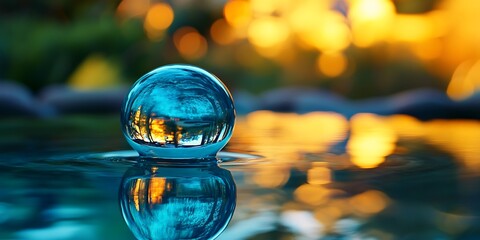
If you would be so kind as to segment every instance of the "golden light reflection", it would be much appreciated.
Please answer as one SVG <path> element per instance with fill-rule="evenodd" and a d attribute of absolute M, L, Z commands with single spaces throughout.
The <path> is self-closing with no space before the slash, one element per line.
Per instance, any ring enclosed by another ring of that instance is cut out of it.
<path fill-rule="evenodd" d="M 307 173 L 307 182 L 312 185 L 320 185 L 327 184 L 331 182 L 331 170 L 325 165 L 327 164 L 319 163 L 313 163 L 313 167 L 308 170 Z"/>
<path fill-rule="evenodd" d="M 418 138 L 424 136 L 425 132 L 425 128 L 424 124 L 417 119 L 411 116 L 407 115 L 394 115 L 383 118 L 386 122 L 393 130 L 397 136 L 404 138 Z"/>
<path fill-rule="evenodd" d="M 303 184 L 294 191 L 294 196 L 297 201 L 313 206 L 318 206 L 322 204 L 327 202 L 329 198 L 330 190 L 324 187 L 308 184 Z"/>
<path fill-rule="evenodd" d="M 227 22 L 233 27 L 244 27 L 248 24 L 251 19 L 252 15 L 250 4 L 248 1 L 240 0 L 230 0 L 225 4 L 224 9 L 224 16 Z"/>
<path fill-rule="evenodd" d="M 448 30 L 448 34 L 445 38 L 444 45 L 444 52 L 442 60 L 446 65 L 447 69 L 452 70 L 463 62 L 468 60 L 480 58 L 480 47 L 478 43 L 480 37 L 480 33 L 478 30 L 478 24 L 480 20 L 480 15 L 478 14 L 480 10 L 480 2 L 476 1 L 462 0 L 443 0 L 439 6 L 439 8 L 445 15 L 446 26 Z"/>
<path fill-rule="evenodd" d="M 131 17 L 139 17 L 144 15 L 147 11 L 150 5 L 150 0 L 122 0 L 118 6 L 117 9 L 117 13 L 119 16 L 128 18 Z"/>
<path fill-rule="evenodd" d="M 372 114 L 356 114 L 351 119 L 351 135 L 347 145 L 347 151 L 351 157 L 351 162 L 361 168 L 372 168 L 376 167 L 385 161 L 385 157 L 393 153 L 397 139 L 397 136 L 393 130 L 383 119 Z"/>
<path fill-rule="evenodd" d="M 358 194 L 349 199 L 349 203 L 356 213 L 363 215 L 368 215 L 375 214 L 381 211 L 387 207 L 389 203 L 389 198 L 383 193 L 379 191 L 375 190 L 368 190 L 368 191 Z"/>
<path fill-rule="evenodd" d="M 269 166 L 268 168 L 260 168 L 256 169 L 252 177 L 253 182 L 257 185 L 262 187 L 269 188 L 274 188 L 283 186 L 288 180 L 290 176 L 290 173 L 288 168 L 276 167 Z"/>
<path fill-rule="evenodd" d="M 330 112 L 313 112 L 302 115 L 291 113 L 276 113 L 269 111 L 256 111 L 247 115 L 246 121 L 249 131 L 266 132 L 265 136 L 259 139 L 252 139 L 254 142 L 251 147 L 255 151 L 261 152 L 266 154 L 268 158 L 276 158 L 280 157 L 287 161 L 296 161 L 302 152 L 316 153 L 328 150 L 330 146 L 339 141 L 343 140 L 346 136 L 348 128 L 348 122 L 342 115 Z"/>
<path fill-rule="evenodd" d="M 183 128 L 177 124 L 173 122 L 167 122 L 163 119 L 159 118 L 156 118 L 154 114 L 149 116 L 145 115 L 142 111 L 142 105 L 136 111 L 132 111 L 130 115 L 130 136 L 134 139 L 149 143 L 162 144 L 172 144 L 176 145 L 180 144 L 182 137 L 182 132 Z"/>
<path fill-rule="evenodd" d="M 345 72 L 348 63 L 347 59 L 344 54 L 336 52 L 332 53 L 324 53 L 320 55 L 319 56 L 317 60 L 317 65 L 321 73 L 329 77 L 336 77 L 340 75 Z"/>
<path fill-rule="evenodd" d="M 412 49 L 416 56 L 420 59 L 426 61 L 428 61 L 439 58 L 441 56 L 443 49 L 443 45 L 441 41 L 437 38 L 432 38 L 434 39 L 429 39 L 424 41 L 416 42 L 412 44 Z"/>
<path fill-rule="evenodd" d="M 217 43 L 222 45 L 226 45 L 231 43 L 235 41 L 236 39 L 235 29 L 231 28 L 225 20 L 226 19 L 217 19 L 212 25 L 210 29 L 210 34 L 213 40 Z"/>
<path fill-rule="evenodd" d="M 395 6 L 390 0 L 353 0 L 350 5 L 349 16 L 351 23 L 354 44 L 360 47 L 368 47 L 385 39 L 388 35 L 395 17 Z"/>
<path fill-rule="evenodd" d="M 135 209 L 140 212 L 140 205 L 149 204 L 149 205 L 162 203 L 165 191 L 170 190 L 167 182 L 165 178 L 157 177 L 152 178 L 148 179 L 139 178 L 135 180 L 135 184 L 133 188 L 131 188 L 131 192 L 130 194 L 134 203 Z"/>
<path fill-rule="evenodd" d="M 140 211 L 140 201 L 143 200 L 143 197 L 138 193 L 142 192 L 145 187 L 145 182 L 140 179 L 136 179 L 135 181 L 135 185 L 130 195 L 133 196 L 133 199 L 135 207 L 137 211 Z"/>
<path fill-rule="evenodd" d="M 152 40 L 160 39 L 163 35 L 163 31 L 169 27 L 172 23 L 174 18 L 174 13 L 172 8 L 168 4 L 164 3 L 158 3 L 151 6 L 148 11 L 145 18 L 144 23 L 144 28 L 148 37 Z"/>
<path fill-rule="evenodd" d="M 326 11 L 315 18 L 309 21 L 314 21 L 305 25 L 310 27 L 303 28 L 299 33 L 299 38 L 307 44 L 315 48 L 320 51 L 329 52 L 336 52 L 341 51 L 347 48 L 350 44 L 350 31 L 346 23 L 345 18 L 341 14 L 331 11 Z"/>
<path fill-rule="evenodd" d="M 394 40 L 398 41 L 415 42 L 424 41 L 432 37 L 434 28 L 433 24 L 428 17 L 422 14 L 398 14 L 394 19 L 394 31 L 391 32 Z"/>
<path fill-rule="evenodd" d="M 454 73 L 447 89 L 447 94 L 453 99 L 457 100 L 461 100 L 466 98 L 472 95 L 480 89 L 480 60 L 475 61 L 468 61 L 464 62 L 458 66 Z"/>
<path fill-rule="evenodd" d="M 206 54 L 207 50 L 207 41 L 195 28 L 189 27 L 182 27 L 175 32 L 173 37 L 174 43 L 177 49 L 182 56 L 187 59 L 193 60 L 198 59 L 202 57 Z"/>
<path fill-rule="evenodd" d="M 304 32 L 315 29 L 317 23 L 322 21 L 322 15 L 329 13 L 330 9 L 330 1 L 324 1 L 309 0 L 305 1 L 290 1 L 292 5 L 287 13 L 288 14 L 286 17 L 288 20 L 290 26 L 294 32 Z"/>
<path fill-rule="evenodd" d="M 289 35 L 289 30 L 287 26 L 282 22 L 283 20 L 279 18 L 269 17 L 255 19 L 249 26 L 248 31 L 248 40 L 254 45 L 258 47 L 266 48 L 273 47 L 277 45 L 281 44 L 286 41 Z"/>
<path fill-rule="evenodd" d="M 290 5 L 290 1 L 288 0 L 250 0 L 251 8 L 255 14 L 262 15 L 269 15 L 277 13 L 281 13 L 288 10 L 288 6 Z"/>
<path fill-rule="evenodd" d="M 336 206 L 334 206 L 329 203 L 324 206 L 318 207 L 314 209 L 314 214 L 315 218 L 325 226 L 324 232 L 328 233 L 333 231 L 334 225 L 337 220 L 342 217 L 343 213 L 342 209 Z"/>
<path fill-rule="evenodd" d="M 154 177 L 148 180 L 148 203 L 151 204 L 157 204 L 162 202 L 164 193 L 166 189 L 166 178 Z"/>
<path fill-rule="evenodd" d="M 348 161 L 360 168 L 375 168 L 385 161 L 385 158 L 397 150 L 397 142 L 403 139 L 417 139 L 431 143 L 453 154 L 464 166 L 473 171 L 480 168 L 480 161 L 476 161 L 480 155 L 480 124 L 475 121 L 442 121 L 422 122 L 410 116 L 404 115 L 396 115 L 385 117 L 369 114 L 358 114 L 351 118 L 350 123 L 340 115 L 322 112 L 316 112 L 304 115 L 280 113 L 276 113 L 268 111 L 257 111 L 248 115 L 238 124 L 232 141 L 237 141 L 236 136 L 240 136 L 243 141 L 242 149 L 263 155 L 269 160 L 288 168 L 294 164 L 302 163 L 305 159 L 305 154 L 312 153 L 323 153 L 322 158 L 326 163 L 314 163 L 307 171 L 307 181 L 312 185 L 326 183 L 329 177 L 327 172 L 333 169 L 343 169 L 350 166 Z M 350 157 L 345 155 L 327 154 L 333 144 L 345 139 L 350 128 L 351 134 L 346 145 L 346 152 Z M 256 137 L 250 136 L 249 132 L 256 132 Z"/>
<path fill-rule="evenodd" d="M 480 173 L 480 129 L 480 122 L 471 120 L 472 121 L 464 120 L 436 120 L 425 124 L 425 138 L 430 142 L 453 154 L 458 161 L 465 167 L 464 171 L 477 173 Z"/>

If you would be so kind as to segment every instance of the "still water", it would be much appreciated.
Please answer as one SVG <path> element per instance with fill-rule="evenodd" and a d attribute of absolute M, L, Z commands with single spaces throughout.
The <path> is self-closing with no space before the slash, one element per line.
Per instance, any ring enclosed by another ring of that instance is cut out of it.
<path fill-rule="evenodd" d="M 301 115 L 260 111 L 238 118 L 232 139 L 219 157 L 220 164 L 178 164 L 173 166 L 158 162 L 139 162 L 122 136 L 117 117 L 90 117 L 80 116 L 49 120 L 12 119 L 0 121 L 0 239 L 133 239 L 137 236 L 158 239 L 203 239 L 217 236 L 222 239 L 480 239 L 480 122 L 469 120 L 438 120 L 422 122 L 407 116 L 394 116 L 384 117 L 368 114 L 358 114 L 349 119 L 333 113 L 318 112 Z"/>

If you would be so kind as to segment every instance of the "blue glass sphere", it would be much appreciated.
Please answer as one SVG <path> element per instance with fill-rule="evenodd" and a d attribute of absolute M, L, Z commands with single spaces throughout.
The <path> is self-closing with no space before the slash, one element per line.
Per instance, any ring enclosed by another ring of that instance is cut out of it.
<path fill-rule="evenodd" d="M 121 183 L 119 198 L 122 214 L 129 228 L 137 239 L 214 239 L 224 231 L 233 216 L 236 204 L 236 187 L 232 175 L 228 170 L 220 168 L 215 164 L 208 166 L 193 167 L 185 166 L 157 166 L 153 165 L 147 166 L 138 165 L 131 168 L 125 173 Z"/>
<path fill-rule="evenodd" d="M 208 72 L 197 67 L 186 65 L 168 65 L 156 69 L 143 76 L 134 84 L 126 98 L 123 105 L 121 119 L 123 133 L 130 145 L 143 156 L 167 159 L 173 159 L 206 158 L 214 156 L 226 145 L 232 134 L 235 120 L 235 111 L 232 97 L 225 85 L 216 77 Z"/>

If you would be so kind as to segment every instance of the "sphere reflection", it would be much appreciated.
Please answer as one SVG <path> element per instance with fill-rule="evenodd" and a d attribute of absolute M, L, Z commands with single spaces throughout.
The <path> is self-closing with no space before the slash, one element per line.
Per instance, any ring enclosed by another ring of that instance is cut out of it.
<path fill-rule="evenodd" d="M 123 216 L 127 224 L 137 239 L 214 239 L 226 228 L 233 214 L 236 204 L 236 187 L 231 174 L 228 170 L 223 169 L 214 164 L 194 167 L 174 165 L 166 166 L 151 164 L 138 164 L 127 171 L 122 180 L 119 199 Z"/>
<path fill-rule="evenodd" d="M 235 111 L 232 97 L 225 85 L 217 77 L 206 71 L 197 67 L 185 65 L 168 65 L 156 69 L 142 76 L 133 86 L 125 100 L 121 115 L 122 129 L 127 141 L 140 155 L 168 159 L 201 158 L 215 156 L 219 150 L 225 146 L 231 137 L 235 120 Z"/>

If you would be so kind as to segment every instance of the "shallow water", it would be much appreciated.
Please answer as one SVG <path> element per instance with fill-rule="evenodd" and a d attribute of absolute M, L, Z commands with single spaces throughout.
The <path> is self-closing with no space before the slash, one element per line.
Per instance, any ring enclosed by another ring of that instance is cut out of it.
<path fill-rule="evenodd" d="M 189 236 L 222 231 L 222 222 L 229 222 L 229 211 L 234 203 L 233 217 L 218 239 L 349 239 L 353 238 L 392 239 L 480 239 L 480 135 L 480 121 L 440 120 L 421 122 L 406 116 L 381 117 L 368 114 L 356 115 L 348 120 L 339 115 L 319 112 L 303 115 L 256 112 L 239 118 L 231 141 L 219 156 L 219 164 L 174 167 L 159 163 L 138 161 L 122 136 L 117 117 L 72 117 L 50 120 L 1 120 L 0 128 L 0 239 L 135 239 L 122 216 L 121 200 L 130 197 L 130 211 L 138 211 L 143 206 L 158 219 L 148 218 L 144 215 L 135 217 L 138 228 L 168 229 L 179 220 L 179 216 L 167 218 L 162 213 L 192 211 L 201 215 L 183 215 L 185 222 L 197 221 L 197 227 L 187 226 L 170 233 L 151 233 L 157 236 Z M 207 215 L 213 217 L 202 225 L 198 222 Z M 190 206 L 198 207 L 191 211 Z M 210 212 L 202 213 L 207 208 Z"/>

